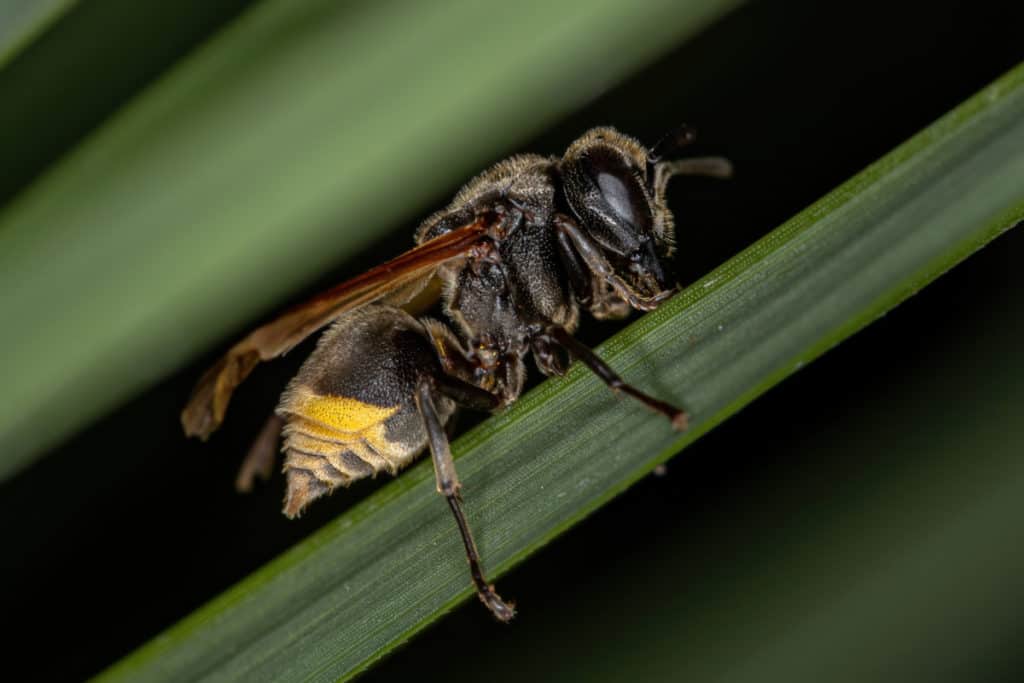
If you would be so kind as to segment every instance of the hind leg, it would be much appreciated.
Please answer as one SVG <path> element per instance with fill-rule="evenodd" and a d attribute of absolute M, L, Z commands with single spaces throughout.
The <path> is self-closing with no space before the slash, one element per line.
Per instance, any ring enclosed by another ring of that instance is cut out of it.
<path fill-rule="evenodd" d="M 274 412 L 265 423 L 258 435 L 252 444 L 236 475 L 235 490 L 241 493 L 247 493 L 252 491 L 256 478 L 265 481 L 270 478 L 277 455 L 281 432 L 284 425 L 284 420 Z"/>
<path fill-rule="evenodd" d="M 500 621 L 507 622 L 516 614 L 512 605 L 502 600 L 492 585 L 488 583 L 482 571 L 479 553 L 463 511 L 460 493 L 461 489 L 451 452 L 448 438 L 434 404 L 433 395 L 436 390 L 444 393 L 458 402 L 480 408 L 495 408 L 501 403 L 498 399 L 484 390 L 447 376 L 439 377 L 424 375 L 417 384 L 416 405 L 422 417 L 435 469 L 438 492 L 445 496 L 459 529 L 469 564 L 471 576 L 479 598 Z"/>

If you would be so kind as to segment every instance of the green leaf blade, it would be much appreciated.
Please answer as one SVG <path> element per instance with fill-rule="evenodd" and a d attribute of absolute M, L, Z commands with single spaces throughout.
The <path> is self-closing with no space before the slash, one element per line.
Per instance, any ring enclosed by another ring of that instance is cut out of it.
<path fill-rule="evenodd" d="M 680 436 L 632 402 L 616 400 L 600 382 L 575 365 L 564 379 L 546 382 L 511 408 L 461 437 L 454 445 L 471 520 L 490 573 L 506 570 L 782 379 L 878 317 L 1024 217 L 1024 65 L 1010 73 L 783 226 L 602 346 L 600 353 L 630 381 L 659 396 L 682 401 L 693 415 L 692 430 Z M 258 680 L 332 679 L 352 676 L 471 593 L 460 546 L 447 510 L 434 492 L 429 462 L 423 462 L 106 673 L 105 679 L 151 680 L 212 678 Z M 529 596 L 512 596 L 528 611 Z"/>

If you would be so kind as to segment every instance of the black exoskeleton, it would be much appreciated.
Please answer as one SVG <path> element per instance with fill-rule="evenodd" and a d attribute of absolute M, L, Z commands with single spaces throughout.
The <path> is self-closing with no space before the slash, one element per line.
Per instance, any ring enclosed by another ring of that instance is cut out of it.
<path fill-rule="evenodd" d="M 248 487 L 255 472 L 272 462 L 277 430 L 283 424 L 288 490 L 284 512 L 293 517 L 313 500 L 355 480 L 384 470 L 394 474 L 429 445 L 434 460 L 438 490 L 445 495 L 458 523 L 479 597 L 504 622 L 515 614 L 484 579 L 475 545 L 461 508 L 460 489 L 444 426 L 459 405 L 489 411 L 514 402 L 523 389 L 528 354 L 546 376 L 563 374 L 571 357 L 582 361 L 613 389 L 627 394 L 669 418 L 674 429 L 685 429 L 686 413 L 625 383 L 593 352 L 574 339 L 581 307 L 599 319 L 624 317 L 633 309 L 652 310 L 676 291 L 663 263 L 674 249 L 674 224 L 664 196 L 669 177 L 681 174 L 729 177 L 731 165 L 721 157 L 663 161 L 635 140 L 610 128 L 595 128 L 576 140 L 561 158 L 522 154 L 501 162 L 467 183 L 448 207 L 425 220 L 416 232 L 417 249 L 428 251 L 458 237 L 471 225 L 479 232 L 454 256 L 447 255 L 429 272 L 441 281 L 441 309 L 448 322 L 433 318 L 415 318 L 391 297 L 376 294 L 339 316 L 283 395 L 275 420 L 264 431 L 243 467 L 240 484 Z M 281 343 L 255 360 L 250 349 L 263 341 L 243 341 L 204 380 L 224 396 L 194 401 L 183 417 L 188 432 L 204 436 L 215 428 L 232 390 L 258 360 L 275 355 Z M 371 286 L 358 284 L 356 294 Z"/>

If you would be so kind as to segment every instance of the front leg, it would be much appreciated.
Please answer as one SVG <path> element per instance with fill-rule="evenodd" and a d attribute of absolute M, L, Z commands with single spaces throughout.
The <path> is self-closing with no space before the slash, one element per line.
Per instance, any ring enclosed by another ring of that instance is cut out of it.
<path fill-rule="evenodd" d="M 592 316 L 599 320 L 610 319 L 621 319 L 627 317 L 630 312 L 630 307 L 627 301 L 617 295 L 604 279 L 595 277 L 577 253 L 572 241 L 566 231 L 556 230 L 558 252 L 568 277 L 573 294 L 580 305 L 589 310 Z"/>
<path fill-rule="evenodd" d="M 644 297 L 635 292 L 614 270 L 602 253 L 600 247 L 587 235 L 583 232 L 574 220 L 563 214 L 556 214 L 552 220 L 557 231 L 566 237 L 575 251 L 594 275 L 605 282 L 624 300 L 634 309 L 647 311 L 656 309 L 660 304 L 675 293 L 675 289 L 668 289 L 650 297 Z"/>
<path fill-rule="evenodd" d="M 591 273 L 577 253 L 567 232 L 562 230 L 556 230 L 556 236 L 560 259 L 567 274 L 570 285 L 577 301 L 582 305 L 589 308 L 594 300 L 595 296 L 594 289 L 594 281 Z"/>

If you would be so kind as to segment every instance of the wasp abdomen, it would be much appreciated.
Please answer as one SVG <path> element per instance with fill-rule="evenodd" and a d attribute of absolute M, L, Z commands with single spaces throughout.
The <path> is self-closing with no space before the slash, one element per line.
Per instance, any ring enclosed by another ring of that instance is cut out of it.
<path fill-rule="evenodd" d="M 415 403 L 416 382 L 422 370 L 438 365 L 437 357 L 422 325 L 402 310 L 384 306 L 369 306 L 341 319 L 325 334 L 284 395 L 277 411 L 285 420 L 283 449 L 288 486 L 284 514 L 295 517 L 312 501 L 354 481 L 383 471 L 393 474 L 411 462 L 426 446 L 427 435 Z M 444 420 L 455 410 L 451 401 L 439 396 L 436 403 Z"/>

